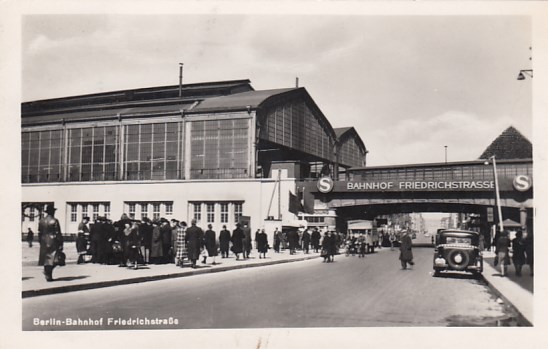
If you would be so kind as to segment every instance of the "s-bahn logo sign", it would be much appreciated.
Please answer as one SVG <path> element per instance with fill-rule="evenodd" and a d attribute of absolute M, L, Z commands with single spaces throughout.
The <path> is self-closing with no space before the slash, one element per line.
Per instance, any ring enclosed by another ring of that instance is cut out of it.
<path fill-rule="evenodd" d="M 524 192 L 530 189 L 532 185 L 532 181 L 530 177 L 526 175 L 518 175 L 514 178 L 513 182 L 513 186 L 517 191 Z"/>
<path fill-rule="evenodd" d="M 317 185 L 318 190 L 322 193 L 328 193 L 332 191 L 334 187 L 334 183 L 332 179 L 329 177 L 323 177 L 318 180 Z"/>

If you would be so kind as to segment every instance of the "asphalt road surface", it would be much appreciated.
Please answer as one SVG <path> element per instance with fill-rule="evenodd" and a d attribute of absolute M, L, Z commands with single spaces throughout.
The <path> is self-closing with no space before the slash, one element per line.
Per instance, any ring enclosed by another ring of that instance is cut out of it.
<path fill-rule="evenodd" d="M 23 299 L 23 330 L 145 329 L 198 328 L 362 327 L 375 326 L 492 326 L 515 315 L 496 300 L 483 283 L 467 275 L 455 274 L 437 278 L 432 277 L 432 248 L 414 248 L 415 266 L 410 270 L 401 270 L 397 251 L 384 248 L 379 252 L 364 257 L 337 255 L 334 263 L 324 263 L 319 259 L 159 281 Z"/>

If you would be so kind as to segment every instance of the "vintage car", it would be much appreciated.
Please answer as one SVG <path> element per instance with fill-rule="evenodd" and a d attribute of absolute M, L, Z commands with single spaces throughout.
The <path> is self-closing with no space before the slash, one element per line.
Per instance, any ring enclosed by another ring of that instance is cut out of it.
<path fill-rule="evenodd" d="M 433 262 L 434 276 L 438 276 L 441 271 L 463 271 L 470 272 L 477 276 L 483 272 L 483 261 L 482 252 L 479 248 L 479 233 L 472 231 L 447 229 L 437 232 Z"/>

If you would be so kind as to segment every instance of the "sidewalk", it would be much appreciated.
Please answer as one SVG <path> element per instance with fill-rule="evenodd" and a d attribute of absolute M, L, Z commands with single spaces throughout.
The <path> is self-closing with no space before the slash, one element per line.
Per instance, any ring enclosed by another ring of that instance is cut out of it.
<path fill-rule="evenodd" d="M 287 250 L 276 253 L 270 250 L 266 259 L 259 259 L 257 251 L 252 251 L 250 258 L 246 260 L 237 260 L 232 256 L 223 259 L 218 255 L 216 259 L 217 265 L 212 265 L 212 258 L 207 258 L 207 264 L 198 263 L 198 267 L 192 270 L 186 262 L 183 268 L 171 264 L 157 265 L 140 265 L 137 270 L 110 265 L 100 265 L 89 263 L 76 265 L 77 256 L 74 243 L 65 243 L 64 251 L 67 258 L 66 265 L 62 267 L 56 267 L 53 272 L 54 282 L 46 282 L 43 273 L 43 267 L 37 265 L 39 245 L 35 244 L 30 249 L 27 244 L 23 244 L 22 263 L 22 298 L 37 296 L 128 284 L 189 276 L 216 272 L 306 260 L 320 257 L 319 253 L 304 254 L 300 251 L 291 256 Z"/>
<path fill-rule="evenodd" d="M 513 306 L 519 313 L 522 318 L 532 326 L 533 325 L 534 285 L 534 278 L 530 274 L 530 270 L 527 265 L 523 267 L 521 277 L 516 277 L 514 266 L 510 265 L 508 269 L 507 276 L 502 277 L 500 271 L 500 267 L 494 267 L 494 252 L 486 252 L 484 254 L 484 270 L 482 274 L 483 278 L 490 287 L 504 302 Z"/>

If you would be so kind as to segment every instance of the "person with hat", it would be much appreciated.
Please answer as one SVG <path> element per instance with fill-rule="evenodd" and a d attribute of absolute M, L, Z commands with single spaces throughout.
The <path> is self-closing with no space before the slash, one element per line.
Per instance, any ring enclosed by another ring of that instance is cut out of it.
<path fill-rule="evenodd" d="M 220 248 L 222 258 L 228 258 L 229 252 L 229 248 L 231 237 L 230 231 L 226 230 L 226 225 L 223 225 L 223 231 L 222 229 L 219 236 Z"/>
<path fill-rule="evenodd" d="M 218 255 L 217 248 L 216 239 L 216 235 L 215 231 L 212 230 L 212 225 L 208 223 L 208 230 L 205 231 L 204 236 L 204 241 L 205 249 L 207 252 L 207 254 L 204 254 L 202 263 L 205 264 L 208 256 L 213 258 L 213 263 L 211 264 L 216 265 L 215 257 Z"/>
<path fill-rule="evenodd" d="M 407 230 L 403 230 L 402 232 L 400 248 L 400 254 L 399 258 L 401 262 L 402 269 L 407 269 L 407 264 L 412 265 L 410 266 L 414 265 L 413 259 L 412 246 L 412 239 Z"/>
<path fill-rule="evenodd" d="M 48 205 L 45 210 L 46 216 L 39 221 L 38 227 L 40 238 L 40 246 L 44 253 L 44 258 L 43 262 L 44 270 L 43 272 L 47 281 L 53 281 L 52 273 L 54 268 L 57 264 L 55 262 L 55 255 L 62 252 L 63 248 L 63 238 L 59 222 L 54 216 L 56 210 L 53 205 Z"/>
<path fill-rule="evenodd" d="M 203 242 L 203 238 L 204 234 L 202 229 L 196 226 L 197 222 L 196 219 L 192 219 L 191 223 L 191 227 L 186 230 L 186 234 L 185 238 L 187 247 L 188 257 L 190 259 L 192 268 L 196 268 L 196 262 L 199 258 Z"/>
<path fill-rule="evenodd" d="M 232 235 L 231 239 L 232 243 L 232 251 L 236 256 L 236 260 L 239 260 L 239 254 L 243 252 L 243 245 L 244 233 L 239 222 L 236 225 L 236 229 L 234 229 Z"/>

